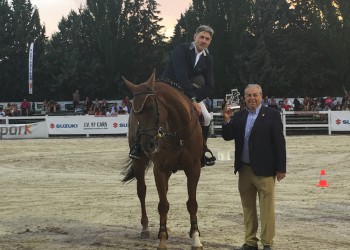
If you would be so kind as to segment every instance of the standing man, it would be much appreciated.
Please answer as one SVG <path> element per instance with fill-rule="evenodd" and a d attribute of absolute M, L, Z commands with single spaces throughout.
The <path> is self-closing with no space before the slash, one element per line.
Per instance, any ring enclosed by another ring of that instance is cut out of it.
<path fill-rule="evenodd" d="M 30 109 L 31 105 L 26 99 L 22 99 L 24 100 L 22 101 L 20 106 L 21 108 L 21 115 L 24 116 L 29 116 L 30 113 Z"/>
<path fill-rule="evenodd" d="M 264 250 L 272 249 L 273 241 L 275 234 L 275 219 L 274 200 L 275 180 L 279 181 L 285 178 L 286 170 L 286 149 L 280 113 L 276 109 L 262 106 L 262 90 L 260 86 L 256 84 L 249 84 L 245 89 L 244 96 L 247 108 L 234 113 L 233 115 L 233 110 L 225 108 L 224 113 L 224 121 L 222 127 L 222 135 L 225 140 L 235 140 L 235 173 L 239 173 L 238 187 L 240 194 L 243 209 L 245 229 L 245 242 L 239 250 L 258 250 L 258 243 L 259 239 L 256 236 L 258 228 L 258 220 L 256 204 L 256 200 L 257 194 L 259 199 L 261 228 L 260 238 Z"/>
<path fill-rule="evenodd" d="M 170 60 L 162 76 L 163 79 L 179 84 L 184 92 L 190 99 L 196 111 L 204 116 L 204 121 L 202 125 L 202 131 L 205 143 L 207 141 L 209 130 L 209 126 L 212 119 L 203 101 L 208 96 L 210 96 L 214 84 L 213 75 L 213 59 L 207 48 L 210 45 L 214 32 L 212 28 L 206 25 L 200 25 L 197 29 L 194 35 L 194 41 L 190 43 L 183 43 L 178 45 L 171 54 Z M 202 159 L 202 165 L 214 165 L 216 159 L 213 155 L 210 150 L 205 147 Z M 132 146 L 129 156 L 133 159 L 139 159 L 141 154 L 141 147 L 137 139 L 136 143 Z M 209 153 L 209 156 L 205 156 L 205 153 Z"/>

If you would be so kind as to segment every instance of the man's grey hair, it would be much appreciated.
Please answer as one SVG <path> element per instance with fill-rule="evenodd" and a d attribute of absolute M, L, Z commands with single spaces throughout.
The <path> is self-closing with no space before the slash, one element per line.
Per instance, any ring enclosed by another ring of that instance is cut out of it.
<path fill-rule="evenodd" d="M 210 35 L 212 37 L 214 33 L 214 31 L 210 26 L 206 25 L 200 25 L 196 30 L 196 34 L 197 34 L 204 31 L 204 32 L 208 32 Z"/>
<path fill-rule="evenodd" d="M 259 92 L 262 96 L 262 89 L 260 85 L 258 84 L 248 84 L 245 89 L 244 92 L 245 95 L 247 91 L 249 88 L 254 88 L 258 89 Z"/>

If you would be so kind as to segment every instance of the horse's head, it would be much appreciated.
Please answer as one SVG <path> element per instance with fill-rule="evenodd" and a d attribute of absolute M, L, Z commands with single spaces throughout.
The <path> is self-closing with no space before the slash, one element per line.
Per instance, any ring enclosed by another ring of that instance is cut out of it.
<path fill-rule="evenodd" d="M 127 87 L 131 90 L 133 94 L 132 107 L 132 112 L 135 116 L 139 124 L 138 132 L 141 136 L 141 147 L 145 153 L 150 154 L 156 151 L 157 147 L 156 139 L 158 134 L 159 128 L 159 113 L 158 104 L 156 99 L 155 78 L 155 73 L 154 71 L 150 78 L 144 83 L 136 85 L 127 80 L 123 76 L 123 79 Z"/>

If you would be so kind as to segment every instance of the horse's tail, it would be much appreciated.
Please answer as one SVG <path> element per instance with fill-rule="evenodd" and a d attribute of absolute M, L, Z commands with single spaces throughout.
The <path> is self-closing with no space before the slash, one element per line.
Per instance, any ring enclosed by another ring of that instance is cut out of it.
<path fill-rule="evenodd" d="M 136 178 L 135 173 L 135 168 L 139 167 L 143 167 L 144 165 L 137 162 L 142 160 L 135 160 L 129 159 L 126 161 L 126 165 L 124 168 L 122 172 L 122 175 L 124 175 L 124 177 L 122 180 L 123 183 L 127 183 L 132 181 Z M 151 162 L 148 158 L 145 163 L 145 170 L 146 172 L 149 168 L 151 164 Z"/>

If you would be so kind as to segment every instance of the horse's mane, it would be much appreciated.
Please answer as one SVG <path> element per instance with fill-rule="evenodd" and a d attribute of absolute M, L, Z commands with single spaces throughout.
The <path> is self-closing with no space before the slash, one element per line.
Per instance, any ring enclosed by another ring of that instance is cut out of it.
<path fill-rule="evenodd" d="M 167 84 L 173 87 L 174 87 L 182 92 L 183 92 L 183 90 L 181 86 L 177 83 L 171 80 L 172 79 L 164 78 L 159 78 L 161 79 L 157 79 L 156 82 L 161 83 Z"/>

